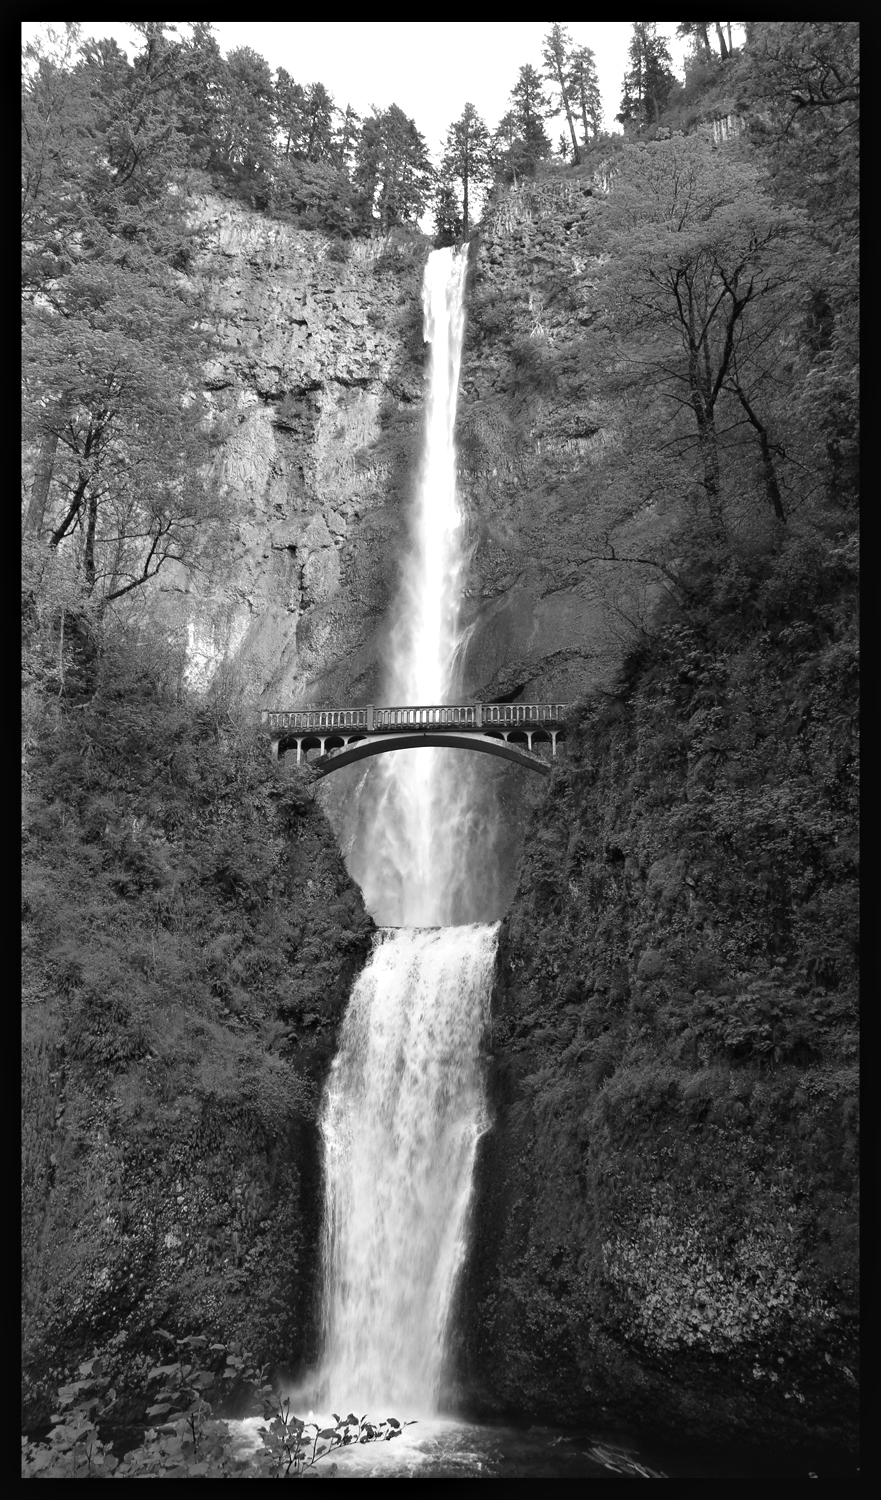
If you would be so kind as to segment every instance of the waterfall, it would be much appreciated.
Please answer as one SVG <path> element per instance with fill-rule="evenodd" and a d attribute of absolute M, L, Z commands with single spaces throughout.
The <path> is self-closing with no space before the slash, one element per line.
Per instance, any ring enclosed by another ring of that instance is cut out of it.
<path fill-rule="evenodd" d="M 423 329 L 430 348 L 421 462 L 390 636 L 383 701 L 390 704 L 442 704 L 456 701 L 458 657 L 463 634 L 460 605 L 465 560 L 464 519 L 457 491 L 454 431 L 465 316 L 463 307 L 468 250 L 448 248 L 430 254 L 423 281 Z M 358 822 L 347 864 L 364 891 L 366 905 L 378 922 L 409 926 L 444 925 L 490 914 L 484 902 L 474 906 L 474 860 L 462 859 L 476 804 L 473 756 L 456 751 L 424 748 L 376 758 L 364 773 L 358 799 Z"/>
<path fill-rule="evenodd" d="M 423 747 L 377 758 L 360 782 L 361 816 L 348 862 L 376 919 L 384 923 L 367 966 L 353 988 L 324 1100 L 322 1122 L 326 1184 L 322 1387 L 326 1400 L 378 1415 L 400 1407 L 402 1417 L 437 1411 L 451 1300 L 464 1249 L 476 1143 L 486 1124 L 479 1056 L 496 944 L 496 925 L 457 925 L 481 913 L 473 897 L 475 783 L 468 753 Z M 435 250 L 428 258 L 423 285 L 424 334 L 430 350 L 422 459 L 390 643 L 388 704 L 455 702 L 457 660 L 463 635 L 459 607 L 465 561 L 463 517 L 457 493 L 454 434 L 463 331 L 467 250 Z"/>
<path fill-rule="evenodd" d="M 427 1415 L 437 1408 L 450 1299 L 463 1255 L 476 1142 L 486 1125 L 478 1049 L 489 993 L 496 939 L 494 925 L 381 931 L 370 963 L 354 986 L 327 1092 L 322 1123 L 327 1181 L 324 1314 L 327 1355 L 324 1378 L 328 1399 L 377 1414 Z"/>

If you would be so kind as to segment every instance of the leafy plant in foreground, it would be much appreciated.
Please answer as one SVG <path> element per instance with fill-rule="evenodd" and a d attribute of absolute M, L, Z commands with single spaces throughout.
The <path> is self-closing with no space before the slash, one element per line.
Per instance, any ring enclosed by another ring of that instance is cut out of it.
<path fill-rule="evenodd" d="M 264 1475 L 280 1477 L 300 1476 L 305 1469 L 314 1466 L 318 1460 L 337 1449 L 354 1444 L 366 1444 L 377 1440 L 388 1441 L 401 1435 L 403 1428 L 414 1424 L 410 1422 L 401 1423 L 393 1417 L 374 1423 L 369 1421 L 366 1414 L 359 1418 L 350 1412 L 344 1419 L 332 1412 L 334 1426 L 322 1428 L 316 1423 L 303 1421 L 291 1413 L 289 1398 L 276 1397 L 268 1406 L 273 1413 L 269 1428 L 260 1430 L 265 1449 L 257 1457 L 257 1466 Z"/>
<path fill-rule="evenodd" d="M 343 1419 L 333 1412 L 333 1427 L 304 1421 L 290 1412 L 290 1399 L 277 1393 L 267 1378 L 268 1366 L 258 1366 L 240 1344 L 210 1344 L 204 1336 L 192 1335 L 180 1339 L 160 1328 L 158 1335 L 175 1346 L 175 1358 L 148 1371 L 147 1382 L 162 1382 L 145 1415 L 166 1420 L 145 1430 L 142 1443 L 119 1459 L 99 1435 L 98 1424 L 113 1416 L 118 1396 L 97 1357 L 79 1366 L 80 1379 L 60 1388 L 49 1441 L 36 1442 L 22 1436 L 22 1477 L 126 1478 L 131 1477 L 299 1477 L 329 1453 L 349 1445 L 392 1440 L 408 1425 L 391 1416 L 377 1423 L 349 1412 Z M 208 1393 L 223 1401 L 248 1394 L 259 1402 L 268 1426 L 259 1429 L 263 1447 L 256 1455 L 237 1455 L 228 1422 L 214 1416 Z"/>

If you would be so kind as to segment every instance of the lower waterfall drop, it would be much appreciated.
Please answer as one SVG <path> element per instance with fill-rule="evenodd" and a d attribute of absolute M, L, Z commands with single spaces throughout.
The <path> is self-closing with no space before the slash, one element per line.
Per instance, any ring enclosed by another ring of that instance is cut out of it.
<path fill-rule="evenodd" d="M 384 929 L 379 932 L 372 957 L 353 989 L 325 1098 L 322 1122 L 326 1181 L 325 1266 L 325 1357 L 322 1383 L 327 1399 L 377 1416 L 400 1409 L 401 1418 L 435 1413 L 441 1389 L 445 1336 L 456 1276 L 463 1259 L 476 1144 L 487 1123 L 479 1055 L 480 1037 L 486 1021 L 498 926 L 474 925 L 434 929 Z"/>

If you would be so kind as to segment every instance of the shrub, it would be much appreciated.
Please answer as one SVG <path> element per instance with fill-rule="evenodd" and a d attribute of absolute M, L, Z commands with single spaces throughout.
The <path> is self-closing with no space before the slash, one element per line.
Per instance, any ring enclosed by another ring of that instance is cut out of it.
<path fill-rule="evenodd" d="M 175 1347 L 172 1359 L 151 1369 L 146 1380 L 160 1386 L 145 1415 L 161 1420 L 144 1432 L 143 1442 L 119 1459 L 101 1438 L 98 1425 L 112 1418 L 118 1399 L 98 1357 L 84 1362 L 79 1369 L 80 1379 L 60 1388 L 49 1441 L 32 1441 L 22 1436 L 22 1477 L 85 1478 L 158 1478 L 297 1477 L 340 1447 L 394 1439 L 411 1423 L 389 1417 L 375 1423 L 349 1412 L 344 1419 L 333 1413 L 333 1426 L 303 1421 L 291 1412 L 289 1398 L 281 1396 L 268 1379 L 268 1367 L 258 1366 L 240 1344 L 211 1343 L 201 1334 L 179 1338 L 159 1328 L 157 1335 Z M 208 1395 L 228 1406 L 233 1402 L 262 1414 L 269 1425 L 259 1431 L 264 1447 L 254 1460 L 236 1455 L 228 1422 L 215 1416 Z"/>

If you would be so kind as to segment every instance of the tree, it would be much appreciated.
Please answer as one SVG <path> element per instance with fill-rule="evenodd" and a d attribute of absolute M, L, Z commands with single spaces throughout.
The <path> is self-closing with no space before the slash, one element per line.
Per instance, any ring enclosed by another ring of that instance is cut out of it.
<path fill-rule="evenodd" d="M 714 56 L 710 42 L 708 31 L 709 22 L 700 22 L 686 23 L 677 23 L 677 35 L 681 38 L 690 38 L 695 44 L 699 43 L 703 48 L 705 56 L 709 61 Z"/>
<path fill-rule="evenodd" d="M 79 43 L 75 32 L 26 54 L 23 102 L 25 157 L 23 216 L 25 225 L 24 430 L 27 454 L 35 454 L 24 527 L 52 548 L 75 549 L 84 595 L 103 604 L 148 581 L 171 557 L 182 557 L 193 532 L 210 508 L 205 468 L 210 453 L 200 371 L 210 342 L 201 325 L 198 297 L 181 275 L 198 241 L 185 219 L 182 179 L 187 157 L 187 140 L 176 105 L 181 50 L 158 23 L 137 23 L 145 46 L 132 65 L 113 44 Z"/>
<path fill-rule="evenodd" d="M 276 70 L 274 93 L 274 106 L 277 128 L 277 138 L 282 160 L 287 161 L 292 157 L 306 155 L 307 127 L 305 113 L 306 99 L 305 90 L 282 67 Z"/>
<path fill-rule="evenodd" d="M 376 215 L 383 230 L 416 221 L 426 205 L 432 188 L 433 174 L 426 144 L 414 121 L 406 116 L 399 106 L 393 104 L 383 112 L 374 107 L 371 114 L 364 122 L 356 151 L 355 183 Z"/>
<path fill-rule="evenodd" d="M 752 103 L 750 136 L 767 164 L 773 189 L 780 200 L 796 204 L 808 211 L 813 235 L 829 252 L 828 272 L 809 319 L 815 362 L 802 391 L 805 423 L 816 438 L 816 469 L 827 474 L 830 492 L 851 503 L 858 492 L 859 368 L 859 186 L 860 42 L 858 22 L 759 22 L 749 23 L 738 83 Z"/>
<path fill-rule="evenodd" d="M 587 145 L 591 134 L 595 140 L 601 131 L 603 112 L 594 52 L 588 47 L 579 47 L 572 50 L 569 72 L 570 96 L 573 102 L 573 107 L 581 117 L 584 146 Z"/>
<path fill-rule="evenodd" d="M 336 165 L 343 171 L 348 172 L 352 165 L 361 119 L 351 105 L 347 105 L 345 110 L 341 115 L 333 144 L 333 154 Z"/>
<path fill-rule="evenodd" d="M 472 189 L 489 181 L 492 174 L 489 131 L 472 103 L 466 103 L 460 118 L 451 125 L 448 131 L 441 166 L 444 183 L 459 182 L 461 189 L 462 213 L 462 236 L 467 239 L 470 231 L 469 201 Z"/>
<path fill-rule="evenodd" d="M 669 412 L 669 435 L 662 447 L 681 456 L 687 470 L 690 454 L 697 458 L 697 476 L 716 535 L 723 535 L 723 460 L 741 449 L 744 428 L 757 446 L 761 489 L 779 521 L 786 517 L 780 466 L 795 464 L 789 443 L 778 435 L 786 428 L 799 441 L 781 387 L 784 369 L 793 366 L 792 323 L 799 300 L 807 303 L 810 287 L 822 282 L 825 263 L 810 252 L 806 221 L 799 214 L 776 207 L 763 189 L 757 167 L 713 153 L 699 138 L 689 138 L 627 153 L 606 213 L 604 290 L 613 346 L 609 367 L 645 400 L 661 400 Z"/>
<path fill-rule="evenodd" d="M 544 125 L 549 108 L 541 76 L 530 64 L 520 67 L 517 80 L 509 96 L 512 107 L 501 120 L 493 136 L 493 157 L 497 175 L 515 180 L 518 175 L 533 175 L 538 161 L 548 158 L 553 150 Z"/>
<path fill-rule="evenodd" d="M 458 195 L 454 186 L 451 182 L 441 179 L 436 189 L 434 203 L 434 215 L 436 244 L 438 248 L 458 244 L 464 239 L 464 233 Z"/>
<path fill-rule="evenodd" d="M 135 264 L 124 267 L 106 262 L 84 266 L 67 279 L 65 317 L 39 306 L 28 315 L 23 344 L 25 364 L 25 435 L 43 454 L 51 442 L 55 450 L 51 481 L 44 486 L 45 502 L 31 521 L 33 530 L 46 533 L 50 548 L 73 543 L 79 560 L 84 595 L 106 603 L 149 581 L 169 560 L 184 560 L 196 529 L 213 512 L 205 469 L 210 453 L 201 388 L 201 364 L 207 352 L 207 339 L 193 329 L 193 307 L 186 293 L 157 281 L 153 267 Z"/>
<path fill-rule="evenodd" d="M 274 106 L 275 87 L 271 71 L 265 60 L 249 46 L 232 49 L 228 56 L 222 74 L 222 93 L 220 111 L 220 155 L 224 162 L 240 170 L 247 179 L 267 173 L 273 164 Z"/>
<path fill-rule="evenodd" d="M 334 148 L 334 119 L 337 113 L 332 96 L 321 82 L 309 86 L 306 92 L 304 110 L 306 125 L 306 154 L 308 159 L 314 162 L 331 160 Z"/>
<path fill-rule="evenodd" d="M 630 66 L 624 76 L 621 110 L 616 118 L 624 124 L 646 125 L 653 117 L 655 124 L 676 81 L 672 70 L 672 61 L 666 40 L 657 36 L 656 23 L 632 23 L 633 31 L 628 50 Z"/>
<path fill-rule="evenodd" d="M 572 85 L 572 68 L 575 49 L 567 28 L 558 23 L 554 23 L 544 39 L 542 49 L 545 76 L 556 86 L 558 110 L 565 113 L 571 138 L 574 163 L 578 164 L 581 158 L 576 134 L 570 93 Z"/>

